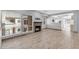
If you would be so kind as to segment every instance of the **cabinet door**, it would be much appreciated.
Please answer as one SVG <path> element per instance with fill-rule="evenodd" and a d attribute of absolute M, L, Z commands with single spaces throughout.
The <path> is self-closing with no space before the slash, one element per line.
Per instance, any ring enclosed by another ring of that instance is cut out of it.
<path fill-rule="evenodd" d="M 13 33 L 15 33 L 15 27 L 13 27 Z"/>
<path fill-rule="evenodd" d="M 28 19 L 28 25 L 32 25 L 32 16 L 29 16 Z"/>
<path fill-rule="evenodd" d="M 24 32 L 28 31 L 27 30 L 27 28 L 24 28 Z"/>
<path fill-rule="evenodd" d="M 24 21 L 24 25 L 26 25 L 27 24 L 25 19 Z"/>
<path fill-rule="evenodd" d="M 6 35 L 10 35 L 10 29 L 6 29 L 5 34 Z"/>

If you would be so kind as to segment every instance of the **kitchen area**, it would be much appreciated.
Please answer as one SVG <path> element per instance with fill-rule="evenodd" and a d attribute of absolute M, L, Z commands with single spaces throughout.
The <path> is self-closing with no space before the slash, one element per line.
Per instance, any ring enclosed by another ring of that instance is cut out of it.
<path fill-rule="evenodd" d="M 18 36 L 25 35 L 25 34 L 33 33 L 33 32 L 38 32 L 42 30 L 42 24 L 43 22 L 42 22 L 42 16 L 40 15 L 37 16 L 37 14 L 39 14 L 39 13 L 33 13 L 33 15 L 30 14 L 30 15 L 28 15 L 29 13 L 27 15 L 23 15 L 19 13 L 14 11 L 9 11 L 10 10 L 6 11 L 6 10 L 4 10 L 2 11 L 2 40 L 17 37 Z M 34 15 L 34 14 L 36 14 Z M 36 15 L 36 16 L 35 16 Z"/>

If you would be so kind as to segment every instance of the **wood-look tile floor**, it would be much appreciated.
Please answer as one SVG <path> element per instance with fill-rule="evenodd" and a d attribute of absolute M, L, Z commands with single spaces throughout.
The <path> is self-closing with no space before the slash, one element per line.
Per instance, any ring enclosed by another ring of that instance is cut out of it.
<path fill-rule="evenodd" d="M 48 29 L 46 29 L 44 30 L 40 31 L 42 32 L 38 32 L 30 34 L 24 36 L 16 37 L 12 39 L 3 40 L 2 43 L 2 48 L 18 49 L 22 48 L 25 49 L 68 49 L 72 48 L 70 49 L 75 48 L 79 48 L 79 33 L 73 33 L 61 31 L 54 30 Z"/>

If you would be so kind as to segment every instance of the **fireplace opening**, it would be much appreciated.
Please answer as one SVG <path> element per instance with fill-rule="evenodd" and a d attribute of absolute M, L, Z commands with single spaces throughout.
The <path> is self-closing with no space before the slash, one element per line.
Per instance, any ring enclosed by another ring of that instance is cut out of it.
<path fill-rule="evenodd" d="M 41 26 L 35 26 L 35 32 L 37 32 L 41 31 Z"/>

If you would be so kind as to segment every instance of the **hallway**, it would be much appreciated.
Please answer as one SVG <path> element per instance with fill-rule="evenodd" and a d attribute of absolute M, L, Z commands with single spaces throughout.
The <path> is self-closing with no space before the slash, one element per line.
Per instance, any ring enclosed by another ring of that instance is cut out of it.
<path fill-rule="evenodd" d="M 31 34 L 18 37 L 16 37 L 12 39 L 3 40 L 2 43 L 2 48 L 6 48 L 15 49 L 16 48 L 17 49 L 21 48 L 26 49 L 66 49 L 75 48 L 79 48 L 79 34 L 77 33 L 71 33 L 67 32 L 69 33 L 61 31 L 60 31 L 49 29 L 45 29 L 40 32 L 33 33 Z"/>

